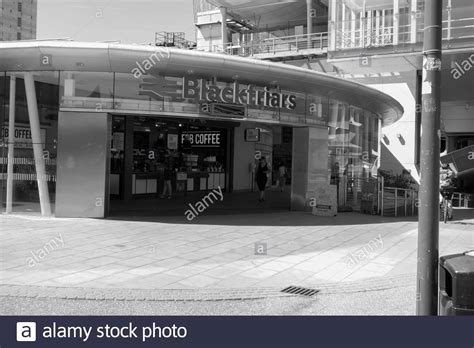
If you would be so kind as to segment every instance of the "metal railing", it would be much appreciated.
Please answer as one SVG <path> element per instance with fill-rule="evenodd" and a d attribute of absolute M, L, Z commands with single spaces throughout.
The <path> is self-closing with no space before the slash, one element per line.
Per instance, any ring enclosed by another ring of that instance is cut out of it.
<path fill-rule="evenodd" d="M 229 43 L 223 47 L 222 45 L 216 45 L 212 48 L 214 52 L 223 53 L 231 55 L 246 56 L 262 55 L 266 54 L 273 55 L 280 53 L 299 53 L 303 51 L 306 53 L 323 53 L 327 52 L 328 42 L 328 32 L 321 32 L 319 33 L 307 34 L 279 37 L 275 37 L 253 41 L 249 43 Z"/>
<path fill-rule="evenodd" d="M 474 208 L 474 194 L 462 193 L 458 192 L 454 192 L 452 200 L 453 207 L 460 208 Z"/>
<path fill-rule="evenodd" d="M 402 45 L 418 43 L 423 40 L 423 19 L 422 15 L 414 21 L 411 15 L 401 15 L 397 16 L 387 16 L 383 18 L 385 24 L 377 25 L 373 24 L 374 18 L 367 18 L 356 20 L 342 21 L 337 23 L 335 31 L 330 33 L 335 36 L 335 49 L 338 50 Z M 465 18 L 451 19 L 443 20 L 442 39 L 445 43 L 454 40 L 474 40 L 474 18 Z M 401 22 L 408 23 L 395 26 L 392 23 L 399 23 Z"/>
<path fill-rule="evenodd" d="M 405 189 L 393 187 L 383 187 L 380 191 L 380 216 L 413 216 L 417 214 L 418 208 L 418 192 L 413 189 Z"/>

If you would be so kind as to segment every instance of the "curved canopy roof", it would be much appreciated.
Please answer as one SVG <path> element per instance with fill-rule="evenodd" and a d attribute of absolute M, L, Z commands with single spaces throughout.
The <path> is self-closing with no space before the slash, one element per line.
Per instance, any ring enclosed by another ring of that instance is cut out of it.
<path fill-rule="evenodd" d="M 154 75 L 181 76 L 187 74 L 205 78 L 215 77 L 219 80 L 226 81 L 237 80 L 242 83 L 254 84 L 258 86 L 279 86 L 285 90 L 318 95 L 339 100 L 375 113 L 381 117 L 383 127 L 392 124 L 402 117 L 404 110 L 398 101 L 382 92 L 359 83 L 306 69 L 283 64 L 226 55 L 196 51 L 141 45 L 63 41 L 22 41 L 0 43 L 0 71 L 79 71 L 131 73 L 134 68 L 156 52 L 160 59 L 148 72 Z M 51 55 L 50 65 L 41 65 L 41 58 L 45 55 Z"/>

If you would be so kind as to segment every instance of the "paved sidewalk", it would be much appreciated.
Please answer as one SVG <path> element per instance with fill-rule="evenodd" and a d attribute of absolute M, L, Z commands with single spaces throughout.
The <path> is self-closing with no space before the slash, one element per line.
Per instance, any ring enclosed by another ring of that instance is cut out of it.
<path fill-rule="evenodd" d="M 181 217 L 151 218 L 147 221 L 43 218 L 27 216 L 0 216 L 1 235 L 0 278 L 3 287 L 15 292 L 29 287 L 43 292 L 53 287 L 64 294 L 68 293 L 66 289 L 96 289 L 98 294 L 107 289 L 170 290 L 190 291 L 194 289 L 211 292 L 235 290 L 239 297 L 242 290 L 254 291 L 260 288 L 280 290 L 290 285 L 295 285 L 319 288 L 334 284 L 348 290 L 352 282 L 376 287 L 377 280 L 385 281 L 398 278 L 411 279 L 416 271 L 417 222 L 352 213 L 343 213 L 334 218 L 320 218 L 307 213 L 286 212 L 270 214 L 224 215 L 215 216 L 203 215 L 191 224 Z M 474 210 L 456 211 L 464 219 L 441 225 L 440 240 L 440 255 L 473 249 Z M 255 243 L 266 243 L 266 256 L 256 253 Z"/>

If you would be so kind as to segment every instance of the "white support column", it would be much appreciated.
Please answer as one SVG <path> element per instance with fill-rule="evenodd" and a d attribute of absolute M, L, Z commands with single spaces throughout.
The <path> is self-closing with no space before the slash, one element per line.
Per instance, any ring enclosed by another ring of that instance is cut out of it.
<path fill-rule="evenodd" d="M 220 9 L 222 20 L 221 27 L 222 47 L 223 51 L 225 52 L 227 45 L 228 41 L 227 32 L 227 11 L 225 7 L 220 7 Z"/>
<path fill-rule="evenodd" d="M 336 39 L 338 35 L 337 18 L 337 0 L 332 0 L 330 1 L 329 10 L 329 24 L 330 22 L 329 30 L 330 50 L 335 52 L 336 48 L 336 44 L 337 40 Z"/>
<path fill-rule="evenodd" d="M 351 10 L 351 48 L 356 47 L 356 14 L 354 10 Z"/>
<path fill-rule="evenodd" d="M 401 0 L 393 0 L 393 45 L 395 46 L 399 44 L 399 17 L 399 7 L 400 9 L 399 1 Z"/>
<path fill-rule="evenodd" d="M 381 18 L 379 9 L 378 11 L 377 9 L 375 12 L 375 41 L 376 45 L 380 45 L 381 43 L 380 24 L 380 18 Z"/>
<path fill-rule="evenodd" d="M 40 127 L 40 123 L 37 104 L 36 94 L 33 77 L 32 73 L 28 72 L 24 74 L 24 78 L 27 101 L 28 110 L 33 146 L 35 164 L 41 211 L 42 216 L 51 216 L 51 209 L 50 202 L 44 158 L 43 157 L 43 151 Z"/>
<path fill-rule="evenodd" d="M 410 43 L 416 43 L 417 25 L 417 0 L 411 0 L 411 13 L 410 38 Z"/>
<path fill-rule="evenodd" d="M 367 16 L 366 22 L 367 30 L 367 34 L 366 32 L 367 38 L 367 45 L 369 46 L 373 46 L 374 44 L 373 22 L 373 16 L 372 18 L 373 12 L 374 11 L 368 11 Z"/>
<path fill-rule="evenodd" d="M 10 89 L 9 108 L 8 147 L 7 179 L 6 198 L 6 213 L 12 213 L 13 187 L 13 179 L 14 171 L 13 173 L 14 164 L 15 130 L 15 113 L 16 91 L 16 77 L 12 75 L 10 78 Z"/>
<path fill-rule="evenodd" d="M 367 44 L 366 40 L 367 36 L 368 23 L 367 22 L 367 13 L 366 0 L 363 0 L 362 12 L 361 19 L 362 23 L 361 24 L 361 47 L 365 47 Z"/>
<path fill-rule="evenodd" d="M 342 40 L 341 40 L 343 49 L 344 48 L 347 48 L 346 41 L 346 19 L 347 21 L 346 14 L 346 7 L 345 3 L 341 3 L 341 11 L 342 9 L 341 16 L 342 14 L 341 21 L 341 34 Z"/>

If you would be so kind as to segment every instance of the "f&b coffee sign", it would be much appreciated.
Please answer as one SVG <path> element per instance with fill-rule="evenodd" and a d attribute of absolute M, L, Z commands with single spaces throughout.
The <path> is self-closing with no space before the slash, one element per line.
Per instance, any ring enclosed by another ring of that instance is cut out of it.
<path fill-rule="evenodd" d="M 181 144 L 183 144 L 187 141 L 190 143 L 191 147 L 221 147 L 221 135 L 220 131 L 186 131 L 181 133 Z"/>

